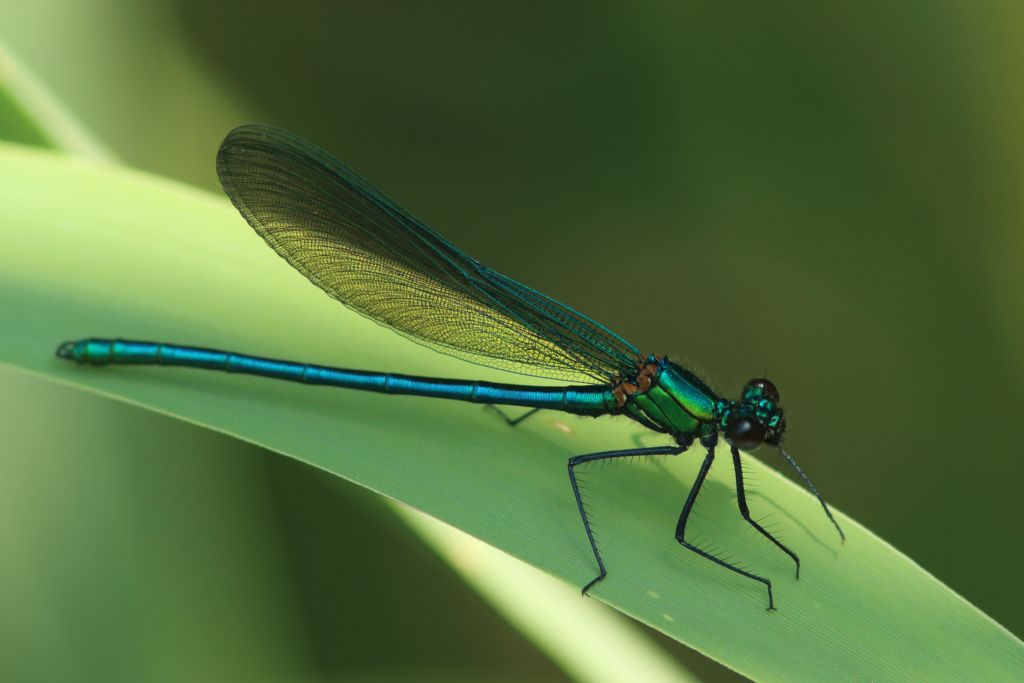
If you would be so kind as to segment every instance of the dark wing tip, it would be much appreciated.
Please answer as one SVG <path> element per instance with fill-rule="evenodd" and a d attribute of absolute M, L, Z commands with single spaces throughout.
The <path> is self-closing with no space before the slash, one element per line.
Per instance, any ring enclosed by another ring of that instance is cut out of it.
<path fill-rule="evenodd" d="M 256 123 L 238 125 L 225 136 L 217 152 L 216 165 L 218 177 L 226 193 L 234 199 L 232 189 L 234 177 L 251 173 L 255 167 L 272 163 L 284 152 L 299 158 L 320 155 L 329 156 L 315 145 L 296 134 L 269 124 Z"/>
<path fill-rule="evenodd" d="M 272 148 L 280 148 L 284 146 L 292 146 L 301 138 L 269 124 L 253 123 L 237 126 L 228 133 L 221 143 L 216 156 L 216 170 L 222 189 L 246 220 L 255 228 L 255 217 L 252 210 L 240 189 L 245 183 L 238 184 L 238 180 L 258 172 L 257 168 L 266 163 L 269 156 L 273 156 Z"/>
<path fill-rule="evenodd" d="M 278 133 L 287 133 L 284 130 L 269 124 L 257 123 L 248 123 L 239 125 L 230 130 L 223 140 L 222 147 L 229 144 L 234 140 L 247 137 L 264 137 Z"/>
<path fill-rule="evenodd" d="M 219 178 L 223 184 L 226 177 L 230 176 L 232 168 L 239 157 L 244 156 L 246 152 L 251 151 L 251 144 L 272 136 L 273 132 L 280 130 L 265 124 L 243 124 L 232 129 L 225 137 L 221 143 L 217 153 L 216 164 Z"/>

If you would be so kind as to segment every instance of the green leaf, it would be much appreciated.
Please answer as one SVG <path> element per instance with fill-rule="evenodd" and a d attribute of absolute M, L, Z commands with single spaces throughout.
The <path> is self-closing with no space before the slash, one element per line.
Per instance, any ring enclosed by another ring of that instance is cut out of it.
<path fill-rule="evenodd" d="M 507 555 L 487 547 L 456 528 L 410 512 L 409 508 L 393 502 L 391 507 L 482 596 L 559 665 L 582 680 L 598 682 L 623 680 L 624 656 L 628 658 L 628 671 L 650 682 L 696 680 L 678 662 L 628 624 L 621 615 L 593 602 L 583 602 L 558 582 Z M 0 44 L 0 137 L 26 144 L 47 147 L 103 162 L 113 159 L 36 79 Z M 97 461 L 127 455 L 99 441 L 77 447 L 76 456 L 86 455 L 90 462 L 81 466 L 92 472 Z M 37 457 L 43 452 L 70 454 L 66 442 L 72 435 L 59 432 L 36 436 L 32 451 Z M 31 411 L 32 401 L 24 400 L 36 382 L 16 377 L 9 382 L 10 393 L 20 395 L 8 413 Z M 259 669 L 287 649 L 288 637 L 274 636 L 276 647 L 260 650 L 264 658 L 248 657 L 247 664 Z M 511 601 L 495 588 L 495 579 L 529 586 L 530 600 Z M 165 423 L 157 422 L 146 427 L 169 453 L 181 445 L 173 429 L 164 434 Z M 63 424 L 70 433 L 95 427 L 96 417 L 83 409 L 79 415 L 66 417 Z M 37 656 L 25 657 L 40 666 L 53 665 L 75 668 L 67 659 L 58 657 L 44 660 Z M 135 612 L 158 613 L 157 602 L 130 602 Z M 187 650 L 192 639 L 179 633 L 173 635 L 176 653 Z M 34 538 L 32 525 L 14 524 L 11 531 L 16 536 Z M 273 626 L 281 628 L 290 621 L 280 608 L 274 615 Z M 48 566 L 62 567 L 68 564 L 65 557 L 43 559 Z M 37 636 L 32 642 L 33 649 L 45 648 L 52 643 Z M 262 572 L 251 567 L 245 570 L 247 579 L 255 582 Z M 222 606 L 210 610 L 213 621 L 229 612 Z M 138 666 L 153 666 L 153 652 L 140 658 Z M 11 451 L 27 452 L 29 447 L 8 441 Z M 188 511 L 202 516 L 205 507 L 193 504 Z M 124 657 L 108 656 L 122 668 L 126 662 Z M 203 457 L 192 443 L 190 457 Z M 216 605 L 216 600 L 204 599 L 204 609 Z M 103 496 L 110 499 L 112 486 L 105 486 Z M 18 493 L 32 492 L 21 481 Z M 43 554 L 33 549 L 28 554 L 37 559 Z M 130 485 L 120 480 L 115 492 Z M 21 425 L 25 433 L 33 433 L 32 426 Z M 216 664 L 231 666 L 231 657 Z M 32 547 L 28 541 L 13 549 Z M 194 532 L 188 532 L 189 541 L 197 538 Z M 224 460 L 222 446 L 217 460 Z M 572 623 L 572 631 L 560 627 Z M 186 457 L 179 466 L 188 468 Z M 129 456 L 134 454 L 134 446 L 129 446 Z M 166 661 L 157 668 L 168 669 Z M 24 414 L 16 419 L 25 424 Z M 165 534 L 162 544 L 170 542 Z"/>
<path fill-rule="evenodd" d="M 110 158 L 109 153 L 68 113 L 60 102 L 36 79 L 27 70 L 0 41 L 0 138 L 24 144 L 63 150 L 83 157 L 106 160 Z"/>
<path fill-rule="evenodd" d="M 69 383 L 238 436 L 325 469 L 428 513 L 579 587 L 596 573 L 566 477 L 565 462 L 573 454 L 631 446 L 637 438 L 656 442 L 623 419 L 584 420 L 547 412 L 514 430 L 476 405 L 317 388 L 221 373 L 179 369 L 78 367 L 52 356 L 59 341 L 89 335 L 173 341 L 339 366 L 491 380 L 511 378 L 430 352 L 343 309 L 308 283 L 263 245 L 224 199 L 142 174 L 7 145 L 0 147 L 0 311 L 5 324 L 0 360 Z M 676 517 L 701 458 L 696 451 L 659 463 L 598 466 L 585 473 L 588 499 L 610 574 L 592 595 L 758 680 L 1011 680 L 1024 672 L 1024 645 L 903 555 L 842 514 L 849 541 L 842 546 L 812 497 L 754 458 L 746 458 L 750 478 L 757 486 L 750 503 L 756 517 L 772 514 L 771 521 L 803 560 L 802 579 L 794 580 L 792 563 L 739 519 L 723 457 L 699 500 L 693 536 L 775 581 L 778 612 L 768 613 L 762 587 L 681 549 L 672 538 Z"/>
<path fill-rule="evenodd" d="M 617 683 L 629 681 L 689 683 L 698 680 L 619 614 L 592 600 L 581 600 L 578 590 L 552 578 L 465 534 L 424 514 L 396 504 L 401 517 L 515 627 L 534 642 L 568 673 L 574 680 L 598 683 Z"/>

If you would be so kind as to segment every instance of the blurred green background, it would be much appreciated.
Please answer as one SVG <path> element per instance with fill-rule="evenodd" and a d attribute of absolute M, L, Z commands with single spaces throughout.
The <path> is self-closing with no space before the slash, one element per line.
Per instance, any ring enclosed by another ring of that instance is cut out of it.
<path fill-rule="evenodd" d="M 216 190 L 213 157 L 222 135 L 237 122 L 273 122 L 321 143 L 480 260 L 584 311 L 648 350 L 670 353 L 731 396 L 750 377 L 766 372 L 780 386 L 790 425 L 788 444 L 829 500 L 886 539 L 1015 633 L 1024 631 L 1024 603 L 1017 585 L 1023 547 L 1015 498 L 1021 475 L 1023 352 L 1024 160 L 1023 5 L 1012 2 L 863 3 L 842 9 L 809 2 L 627 3 L 389 3 L 229 1 L 40 0 L 0 6 L 0 37 L 124 162 Z M 183 680 L 564 680 L 561 672 L 473 594 L 373 496 L 330 476 L 222 437 L 3 370 L 5 452 L 0 457 L 0 605 L 0 676 L 5 680 Z M 678 645 L 663 644 L 707 680 L 733 680 L 734 675 Z M 61 434 L 53 419 L 64 411 L 90 411 L 96 434 Z M 374 592 L 346 589 L 375 576 Z M 127 456 L 126 444 L 148 444 Z"/>

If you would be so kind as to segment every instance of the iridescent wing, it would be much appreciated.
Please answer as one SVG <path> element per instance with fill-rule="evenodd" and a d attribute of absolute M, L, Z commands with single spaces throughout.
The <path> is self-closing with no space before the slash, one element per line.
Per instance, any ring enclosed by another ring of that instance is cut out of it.
<path fill-rule="evenodd" d="M 234 129 L 224 140 L 217 156 L 217 171 L 224 190 L 247 221 L 281 257 L 329 295 L 363 315 L 433 349 L 480 364 L 524 374 L 555 379 L 604 383 L 635 372 L 639 351 L 617 335 L 578 312 L 475 261 L 382 194 L 359 175 L 316 146 L 287 131 L 263 125 L 247 125 Z"/>

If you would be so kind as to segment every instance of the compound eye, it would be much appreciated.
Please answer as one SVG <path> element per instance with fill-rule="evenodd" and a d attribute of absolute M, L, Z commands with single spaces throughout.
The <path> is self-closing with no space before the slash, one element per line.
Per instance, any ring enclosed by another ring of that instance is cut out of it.
<path fill-rule="evenodd" d="M 779 403 L 779 392 L 772 382 L 763 378 L 750 380 L 747 384 L 748 390 L 752 388 L 760 389 L 763 395 L 771 400 L 775 403 Z"/>
<path fill-rule="evenodd" d="M 733 418 L 728 422 L 725 432 L 726 439 L 740 450 L 751 452 L 757 449 L 764 440 L 765 430 L 762 424 L 746 416 L 738 416 Z"/>

